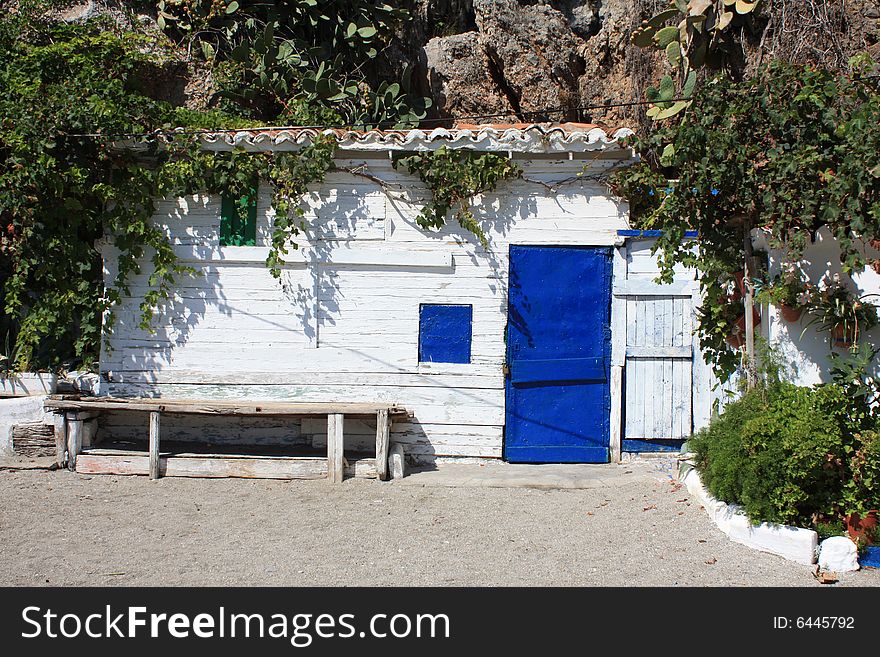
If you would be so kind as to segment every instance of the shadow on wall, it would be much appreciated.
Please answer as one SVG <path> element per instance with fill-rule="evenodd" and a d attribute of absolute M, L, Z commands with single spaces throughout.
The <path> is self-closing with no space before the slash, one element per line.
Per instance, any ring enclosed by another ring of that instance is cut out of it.
<path fill-rule="evenodd" d="M 771 306 L 768 338 L 770 343 L 776 345 L 787 365 L 791 367 L 795 383 L 802 385 L 812 385 L 829 381 L 828 366 L 828 356 L 831 351 L 843 353 L 845 349 L 833 346 L 830 333 L 817 330 L 815 326 L 806 327 L 812 316 L 805 312 L 799 321 L 792 323 L 786 322 L 775 308 Z M 803 262 L 803 270 L 812 283 L 818 283 L 823 277 L 841 273 L 840 252 L 838 245 L 825 228 L 817 234 L 815 242 L 806 249 Z M 869 267 L 863 272 L 853 275 L 851 288 L 859 295 L 880 295 L 880 282 L 880 275 Z M 859 340 L 880 346 L 880 327 L 876 327 L 862 336 Z M 779 273 L 780 259 L 770 252 L 770 277 Z M 869 259 L 880 257 L 880 253 L 865 244 L 863 249 Z M 880 296 L 873 296 L 866 300 L 880 307 Z"/>
<path fill-rule="evenodd" d="M 541 201 L 540 208 L 551 207 L 553 217 L 539 217 L 539 196 L 548 197 L 545 188 L 527 181 L 506 184 L 500 191 L 476 201 L 475 215 L 491 241 L 487 249 L 452 217 L 442 230 L 420 229 L 415 219 L 424 190 L 412 189 L 409 182 L 386 187 L 343 173 L 308 196 L 300 247 L 309 251 L 311 264 L 292 249 L 280 281 L 271 277 L 263 262 L 195 264 L 204 275 L 181 277 L 178 293 L 157 310 L 155 335 L 136 328 L 137 304 L 148 289 L 146 273 L 137 277 L 123 322 L 113 337 L 122 360 L 109 368 L 122 370 L 122 378 L 109 388 L 112 395 L 157 397 L 172 392 L 158 383 L 173 383 L 173 395 L 184 398 L 285 399 L 291 401 L 385 401 L 407 405 L 406 391 L 390 379 L 361 386 L 356 371 L 375 373 L 404 372 L 420 377 L 409 401 L 413 404 L 437 404 L 435 397 L 456 397 L 449 407 L 455 418 L 422 418 L 436 424 L 426 432 L 418 418 L 394 427 L 395 441 L 404 443 L 412 457 L 428 459 L 468 450 L 461 443 L 474 444 L 474 457 L 500 445 L 500 422 L 473 427 L 473 435 L 444 435 L 440 423 L 468 424 L 470 410 L 487 406 L 488 391 L 457 386 L 447 377 L 418 374 L 418 309 L 420 302 L 470 303 L 459 299 L 460 289 L 475 291 L 483 307 L 506 322 L 508 241 L 554 244 L 557 236 L 563 244 L 569 221 L 588 221 L 552 196 L 552 202 Z M 219 199 L 195 198 L 166 202 L 162 212 L 175 245 L 218 248 Z M 405 253 L 419 250 L 453 252 L 453 268 L 434 268 L 415 265 L 315 265 L 329 260 L 334 249 L 389 250 Z M 256 245 L 269 245 L 271 213 L 267 188 L 260 191 Z M 498 346 L 482 363 L 498 364 L 498 380 L 504 348 L 504 323 L 497 320 L 482 338 Z M 402 346 L 397 335 L 384 336 L 363 322 L 381 312 L 397 331 L 406 331 Z M 346 369 L 329 369 L 320 347 L 338 348 L 348 361 Z M 346 423 L 346 439 L 374 441 L 375 428 L 360 430 Z M 320 444 L 326 437 L 326 427 L 303 427 L 302 438 Z M 571 192 L 608 196 L 604 188 L 578 183 Z M 388 305 L 377 312 L 369 293 L 379 289 Z M 381 338 L 381 343 L 351 341 L 354 334 Z M 526 239 L 516 233 L 517 223 L 531 221 Z M 180 437 L 196 429 L 180 422 Z M 404 281 L 401 289 L 388 284 L 391 280 Z M 325 375 L 349 371 L 330 380 Z"/>

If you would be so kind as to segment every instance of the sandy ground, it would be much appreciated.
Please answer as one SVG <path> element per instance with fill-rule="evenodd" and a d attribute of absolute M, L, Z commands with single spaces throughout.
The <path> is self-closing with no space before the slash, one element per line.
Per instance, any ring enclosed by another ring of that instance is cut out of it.
<path fill-rule="evenodd" d="M 439 487 L 353 479 L 334 487 L 323 481 L 207 480 L 172 478 L 152 482 L 143 477 L 85 476 L 62 471 L 0 471 L 0 585 L 523 585 L 817 585 L 808 568 L 733 543 L 720 533 L 681 487 L 656 465 L 608 486 L 582 490 L 539 490 L 523 488 Z M 880 586 L 880 569 L 844 575 L 840 585 Z"/>

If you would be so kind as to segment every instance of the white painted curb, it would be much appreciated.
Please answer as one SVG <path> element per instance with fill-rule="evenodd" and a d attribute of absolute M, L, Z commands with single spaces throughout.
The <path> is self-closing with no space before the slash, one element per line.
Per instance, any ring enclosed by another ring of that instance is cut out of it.
<path fill-rule="evenodd" d="M 754 549 L 774 554 L 801 564 L 810 565 L 816 562 L 818 546 L 818 535 L 815 531 L 783 525 L 764 523 L 753 525 L 737 505 L 729 505 L 712 497 L 704 487 L 696 470 L 692 468 L 681 478 L 689 492 L 699 501 L 718 528 L 733 541 Z"/>
<path fill-rule="evenodd" d="M 55 393 L 57 388 L 58 378 L 57 374 L 45 373 L 22 373 L 11 376 L 13 377 L 0 376 L 0 393 L 17 397 L 36 396 L 50 395 Z"/>

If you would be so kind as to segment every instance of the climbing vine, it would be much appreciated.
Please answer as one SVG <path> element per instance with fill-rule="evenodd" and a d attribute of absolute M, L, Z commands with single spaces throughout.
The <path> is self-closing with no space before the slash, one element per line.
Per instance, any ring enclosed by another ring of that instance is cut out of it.
<path fill-rule="evenodd" d="M 634 141 L 642 163 L 614 174 L 616 191 L 630 201 L 634 221 L 639 227 L 664 231 L 656 244 L 664 281 L 671 280 L 673 268 L 678 263 L 697 269 L 703 293 L 703 308 L 699 317 L 699 332 L 706 357 L 723 381 L 736 369 L 740 356 L 725 339 L 743 309 L 738 300 L 736 274 L 744 263 L 744 234 L 753 227 L 765 235 L 770 247 L 777 250 L 790 266 L 798 267 L 805 250 L 820 229 L 828 230 L 840 246 L 843 274 L 858 272 L 867 265 L 880 266 L 868 256 L 866 245 L 880 238 L 880 104 L 875 64 L 865 58 L 853 62 L 853 73 L 845 74 L 777 62 L 763 68 L 757 76 L 737 83 L 719 77 L 701 86 L 685 119 Z M 685 240 L 686 230 L 698 230 L 697 241 Z"/>
<path fill-rule="evenodd" d="M 22 370 L 80 362 L 88 366 L 96 356 L 103 331 L 112 331 L 114 307 L 131 294 L 131 278 L 143 273 L 149 288 L 140 301 L 140 325 L 150 329 L 155 308 L 173 295 L 177 276 L 192 269 L 180 265 L 166 234 L 151 221 L 158 200 L 200 193 L 244 195 L 257 179 L 270 182 L 276 215 L 267 264 L 276 277 L 303 215 L 298 202 L 310 183 L 320 182 L 332 163 L 334 139 L 322 135 L 297 153 L 204 152 L 198 130 L 252 126 L 256 122 L 215 111 L 195 112 L 151 98 L 149 80 L 172 55 L 169 48 L 144 35 L 126 32 L 110 21 L 98 19 L 81 24 L 68 24 L 49 19 L 50 2 L 21 2 L 18 13 L 0 17 L 0 89 L 0 235 L 0 289 L 3 312 L 0 321 L 4 369 Z M 98 241 L 110 235 L 119 252 L 115 284 L 105 290 Z"/>
<path fill-rule="evenodd" d="M 477 236 L 483 246 L 487 246 L 487 238 L 473 212 L 472 199 L 482 193 L 494 191 L 501 181 L 522 177 L 522 168 L 505 156 L 493 153 L 478 153 L 473 151 L 451 150 L 443 147 L 435 151 L 424 152 L 397 158 L 394 162 L 395 167 L 404 166 L 409 173 L 418 175 L 431 191 L 431 197 L 417 217 L 417 223 L 424 228 L 440 228 L 444 226 L 448 215 L 452 211 L 460 226 Z"/>
<path fill-rule="evenodd" d="M 271 186 L 274 218 L 266 265 L 276 278 L 303 225 L 300 202 L 310 186 L 321 182 L 334 167 L 335 138 L 328 132 L 296 152 L 206 151 L 199 131 L 261 126 L 261 119 L 312 125 L 345 121 L 365 127 L 389 121 L 398 126 L 414 125 L 430 103 L 408 93 L 406 70 L 399 81 L 368 79 L 366 61 L 375 63 L 404 12 L 368 1 L 294 0 L 269 5 L 218 1 L 159 3 L 160 25 L 173 40 L 130 31 L 107 17 L 69 24 L 54 18 L 55 0 L 21 0 L 17 11 L 0 17 L 0 219 L 0 285 L 4 368 L 21 370 L 75 363 L 87 366 L 96 358 L 102 332 L 111 333 L 120 301 L 133 296 L 132 281 L 144 277 L 148 290 L 140 300 L 139 326 L 150 330 L 156 309 L 173 296 L 177 276 L 198 272 L 179 263 L 166 233 L 152 222 L 157 199 L 222 193 L 234 198 L 247 197 L 260 181 Z M 420 225 L 439 228 L 452 210 L 462 226 L 484 238 L 469 199 L 522 172 L 505 156 L 440 151 L 399 160 L 427 183 L 433 195 L 420 217 Z M 176 45 L 185 42 L 221 79 L 220 110 L 191 111 L 154 98 L 154 79 L 177 60 Z M 102 258 L 97 245 L 102 238 L 110 238 L 118 251 L 115 282 L 105 289 Z"/>

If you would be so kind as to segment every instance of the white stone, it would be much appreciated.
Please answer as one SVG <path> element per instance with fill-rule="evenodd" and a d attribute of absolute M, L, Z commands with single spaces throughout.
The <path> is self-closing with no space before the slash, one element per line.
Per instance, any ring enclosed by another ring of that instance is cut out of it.
<path fill-rule="evenodd" d="M 833 572 L 849 572 L 859 570 L 857 547 L 853 541 L 843 536 L 834 536 L 821 542 L 818 562 L 821 569 Z"/>
<path fill-rule="evenodd" d="M 389 458 L 389 469 L 392 479 L 402 479 L 405 475 L 405 456 L 404 449 L 402 444 L 396 443 L 391 446 Z"/>
<path fill-rule="evenodd" d="M 90 372 L 82 372 L 74 371 L 67 374 L 67 378 L 73 386 L 76 391 L 89 394 L 97 394 L 100 386 L 100 379 L 98 375 Z"/>

